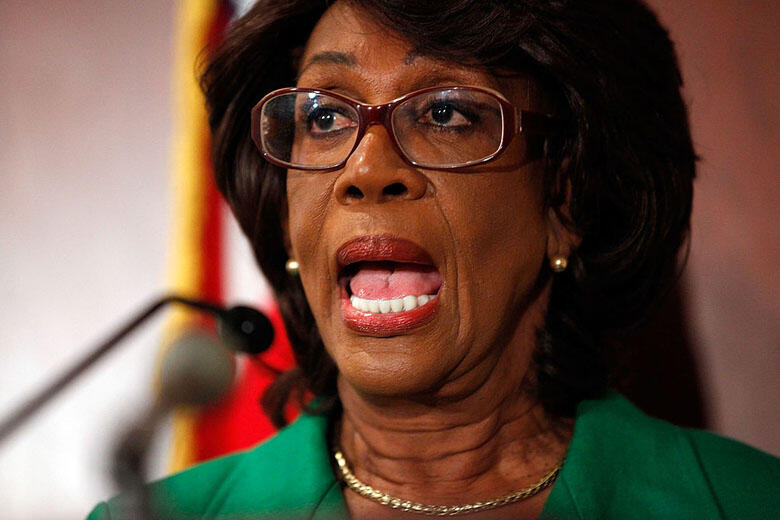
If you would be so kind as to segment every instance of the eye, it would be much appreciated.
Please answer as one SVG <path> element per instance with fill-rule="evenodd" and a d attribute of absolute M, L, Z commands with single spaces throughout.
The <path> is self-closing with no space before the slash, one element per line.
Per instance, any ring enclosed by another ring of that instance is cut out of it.
<path fill-rule="evenodd" d="M 432 126 L 452 128 L 463 128 L 471 125 L 474 118 L 472 117 L 453 103 L 448 101 L 434 101 L 429 106 L 417 119 L 418 123 Z"/>
<path fill-rule="evenodd" d="M 336 116 L 333 112 L 323 109 L 318 109 L 311 114 L 310 119 L 311 124 L 321 131 L 326 131 L 333 128 Z"/>
<path fill-rule="evenodd" d="M 349 119 L 335 111 L 324 108 L 318 108 L 311 113 L 309 117 L 310 129 L 313 132 L 326 132 L 336 130 L 350 126 L 351 121 Z"/>
<path fill-rule="evenodd" d="M 337 107 L 331 107 L 315 102 L 304 108 L 303 111 L 306 129 L 309 134 L 321 136 L 330 134 L 334 134 L 347 129 L 355 128 L 357 124 L 353 117 L 344 113 L 345 111 Z"/>

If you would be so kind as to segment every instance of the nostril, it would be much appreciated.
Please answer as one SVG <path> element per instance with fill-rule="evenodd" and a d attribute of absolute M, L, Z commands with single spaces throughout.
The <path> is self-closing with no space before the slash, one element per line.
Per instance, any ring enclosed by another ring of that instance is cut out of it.
<path fill-rule="evenodd" d="M 347 188 L 346 192 L 346 196 L 351 199 L 362 199 L 364 196 L 363 192 L 360 189 L 353 185 L 351 185 Z"/>
<path fill-rule="evenodd" d="M 397 182 L 384 187 L 382 193 L 387 196 L 397 196 L 405 194 L 408 190 L 406 186 L 403 183 Z"/>

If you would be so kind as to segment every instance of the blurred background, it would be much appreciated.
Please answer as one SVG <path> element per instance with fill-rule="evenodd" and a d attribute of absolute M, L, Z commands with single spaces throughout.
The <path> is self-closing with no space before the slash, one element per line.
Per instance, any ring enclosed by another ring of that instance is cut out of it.
<path fill-rule="evenodd" d="M 79 357 L 134 310 L 169 287 L 177 232 L 175 199 L 180 186 L 172 179 L 177 88 L 175 80 L 177 19 L 189 2 L 82 0 L 6 0 L 0 3 L 0 296 L 0 417 Z M 776 2 L 756 0 L 654 0 L 650 2 L 670 31 L 681 59 L 696 148 L 702 158 L 696 185 L 690 257 L 676 300 L 685 317 L 672 328 L 685 336 L 694 368 L 691 375 L 701 399 L 701 418 L 710 429 L 780 456 L 780 282 L 775 265 L 780 256 L 777 220 L 780 195 L 778 124 L 779 11 Z M 7 519 L 81 518 L 94 504 L 116 492 L 107 473 L 113 439 L 151 399 L 153 374 L 164 317 L 156 319 L 0 446 L 0 517 Z M 222 268 L 228 301 L 266 302 L 268 291 L 234 225 L 225 218 L 223 242 L 231 252 Z M 161 434 L 153 449 L 152 478 L 167 473 L 172 434 Z M 653 370 L 643 385 L 649 394 L 688 373 Z"/>

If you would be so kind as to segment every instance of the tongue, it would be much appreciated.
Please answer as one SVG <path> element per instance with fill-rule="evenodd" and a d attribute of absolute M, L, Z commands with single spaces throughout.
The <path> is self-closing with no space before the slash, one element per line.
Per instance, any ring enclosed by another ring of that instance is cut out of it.
<path fill-rule="evenodd" d="M 416 296 L 436 294 L 442 282 L 440 273 L 434 267 L 408 264 L 366 263 L 360 265 L 359 269 L 350 282 L 350 287 L 352 294 L 358 297 L 368 299 L 395 299 L 410 295 Z"/>

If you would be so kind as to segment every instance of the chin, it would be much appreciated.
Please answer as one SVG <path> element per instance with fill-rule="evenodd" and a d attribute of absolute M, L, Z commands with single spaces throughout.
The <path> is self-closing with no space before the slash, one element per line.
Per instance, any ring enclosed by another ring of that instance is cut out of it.
<path fill-rule="evenodd" d="M 335 359 L 343 382 L 348 384 L 358 392 L 362 394 L 379 397 L 405 397 L 434 393 L 449 372 L 446 356 L 437 355 L 422 346 L 409 345 L 407 341 L 399 341 L 398 337 L 385 340 L 386 345 L 382 345 L 382 340 L 373 339 L 371 342 L 362 337 L 355 344 L 356 349 L 352 352 L 343 352 L 343 342 L 340 348 L 341 352 L 331 352 L 331 356 Z"/>

